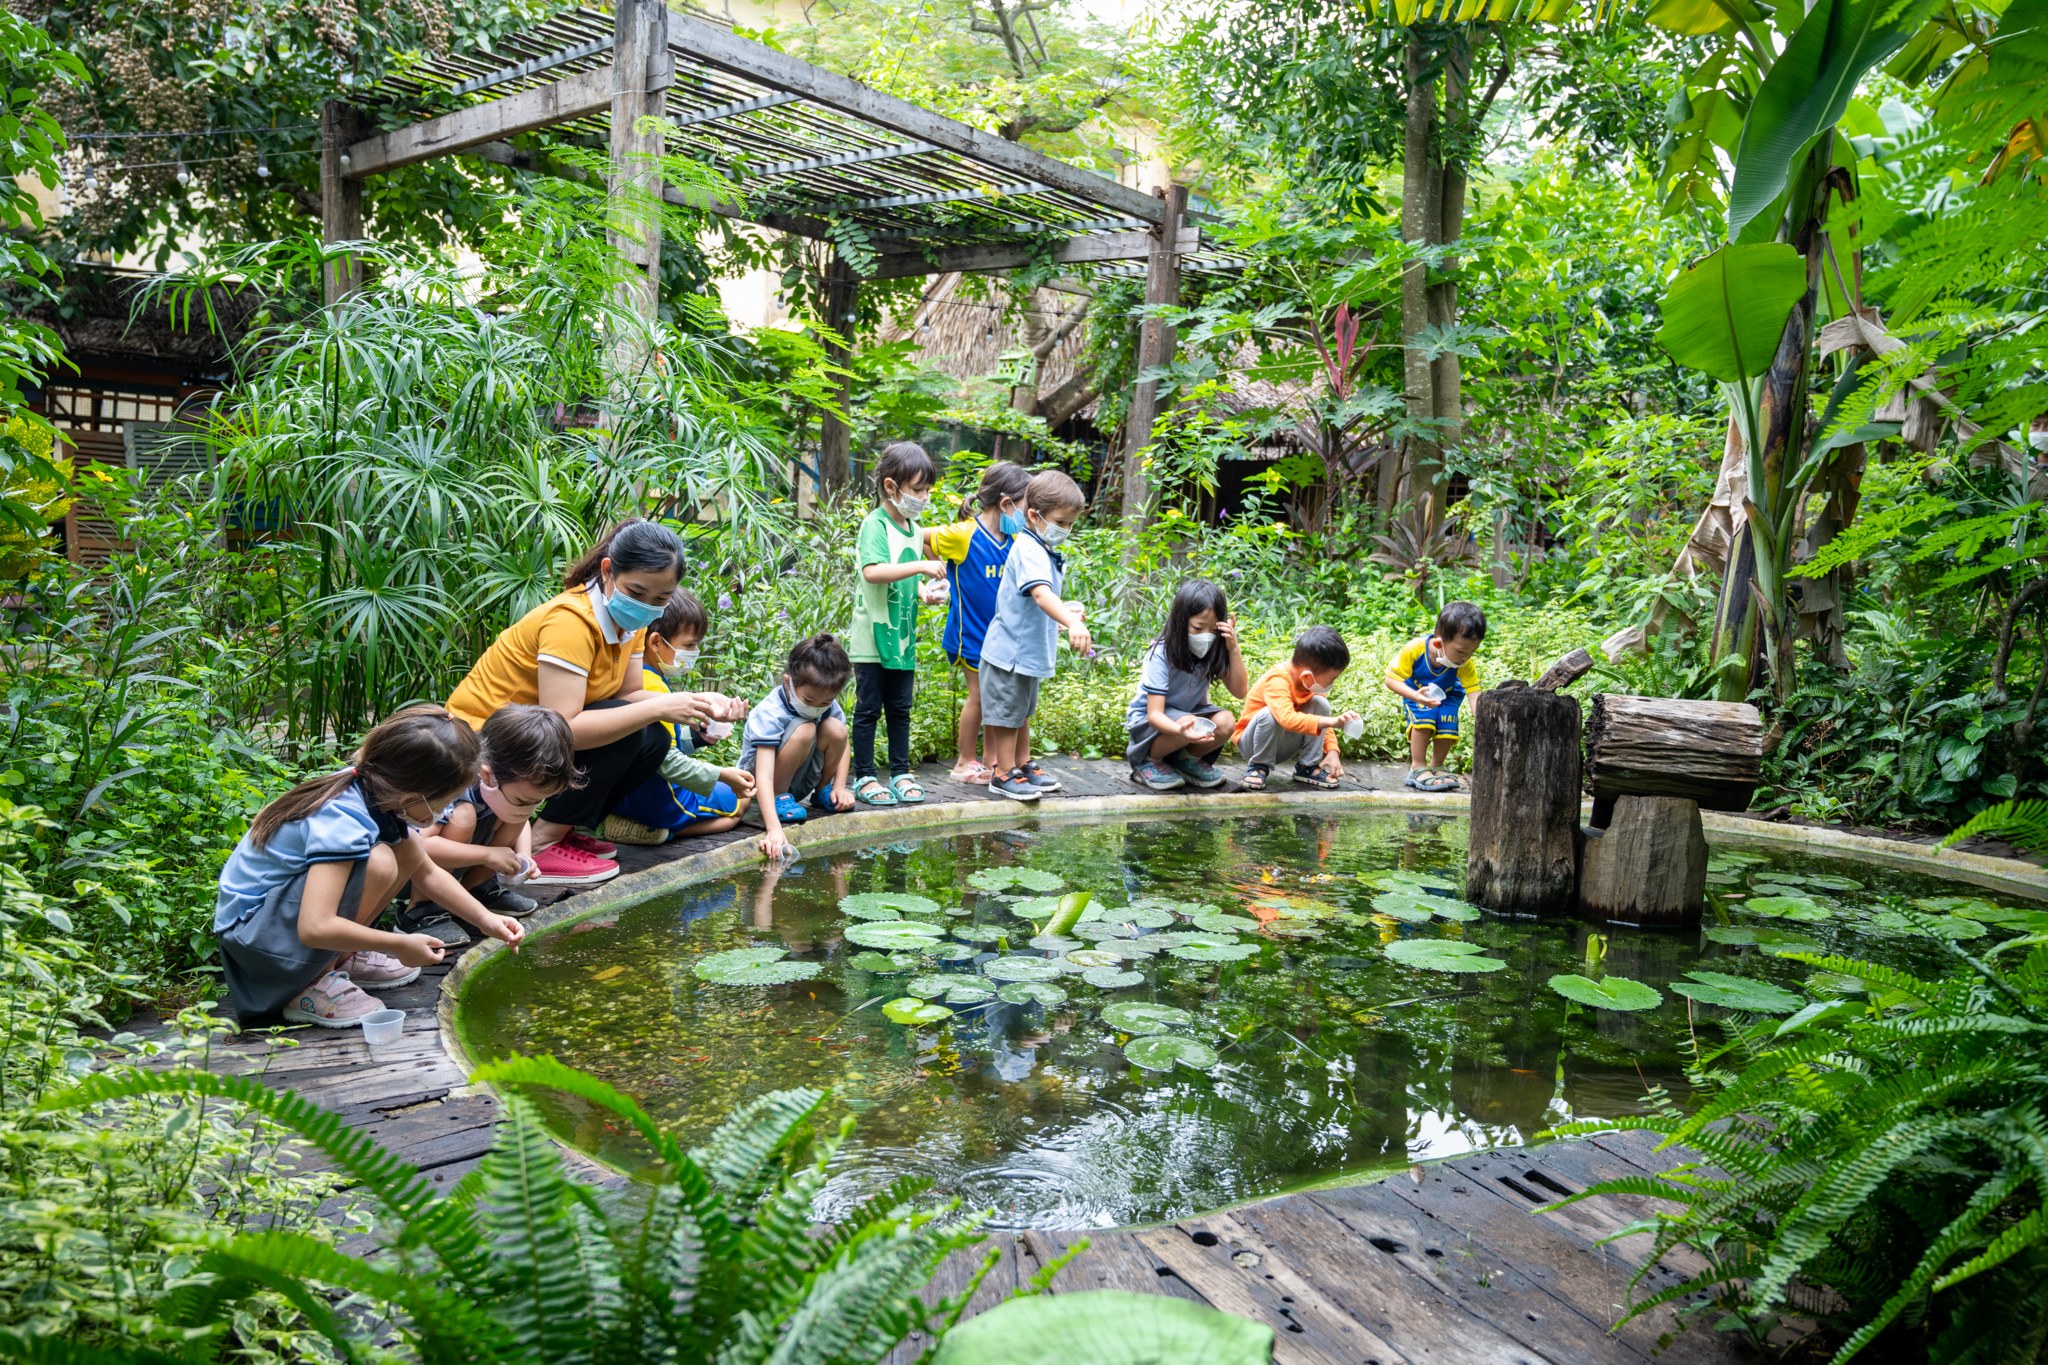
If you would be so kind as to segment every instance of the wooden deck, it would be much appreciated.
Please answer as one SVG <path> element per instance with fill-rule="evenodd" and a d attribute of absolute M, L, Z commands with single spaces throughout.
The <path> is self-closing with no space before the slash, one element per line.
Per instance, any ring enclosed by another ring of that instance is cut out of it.
<path fill-rule="evenodd" d="M 1604 1199 L 1534 1216 L 1538 1205 L 1604 1178 L 1667 1168 L 1638 1136 L 1613 1135 L 1589 1141 L 1485 1153 L 1416 1167 L 1379 1183 L 1291 1194 L 1163 1226 L 1082 1233 L 998 1233 L 990 1238 L 1003 1257 L 979 1290 L 971 1312 L 996 1303 L 1083 1236 L 1091 1246 L 1052 1283 L 1053 1293 L 1108 1287 L 1192 1298 L 1273 1326 L 1277 1361 L 1308 1365 L 1416 1362 L 1555 1362 L 1559 1365 L 1740 1360 L 1733 1347 L 1705 1329 L 1677 1335 L 1672 1312 L 1661 1310 L 1612 1335 L 1644 1237 L 1602 1246 L 1600 1240 L 1647 1211 L 1644 1201 Z M 410 1017 L 402 1040 L 372 1054 L 357 1032 L 304 1029 L 247 1032 L 218 1048 L 212 1066 L 257 1074 L 333 1110 L 451 1187 L 487 1149 L 496 1110 L 490 1094 L 473 1089 L 442 1043 L 438 1006 L 452 958 L 411 985 L 382 995 Z M 1071 797 L 1138 795 L 1120 763 L 1053 759 Z M 756 835 L 745 828 L 730 835 L 620 853 L 628 874 Z M 941 771 L 921 773 L 933 803 L 997 800 L 952 782 Z M 933 1293 L 956 1292 L 979 1261 L 973 1253 L 943 1267 Z M 1367 769 L 1346 781 L 1352 790 L 1399 787 L 1399 770 Z M 1650 1293 L 1689 1268 L 1682 1259 L 1645 1282 Z M 592 1179 L 613 1178 L 577 1157 Z M 919 1353 L 913 1341 L 896 1358 L 908 1362 Z M 1455 810 L 1462 798 L 1433 799 Z"/>

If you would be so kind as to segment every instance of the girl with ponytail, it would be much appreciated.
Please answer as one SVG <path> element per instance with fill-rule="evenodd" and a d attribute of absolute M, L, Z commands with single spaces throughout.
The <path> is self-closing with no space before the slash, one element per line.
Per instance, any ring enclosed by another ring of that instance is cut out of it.
<path fill-rule="evenodd" d="M 421 967 L 442 960 L 444 946 L 430 935 L 385 932 L 371 926 L 408 880 L 419 897 L 434 899 L 491 937 L 517 944 L 523 933 L 518 921 L 486 911 L 450 874 L 427 859 L 417 828 L 433 824 L 442 808 L 467 789 L 479 771 L 476 733 L 441 707 L 415 705 L 370 730 L 349 767 L 302 783 L 264 807 L 221 871 L 215 921 L 231 1003 L 242 1022 L 281 1011 L 287 1021 L 337 1028 L 352 1026 L 381 1007 L 364 989 L 391 989 L 416 980 Z"/>
<path fill-rule="evenodd" d="M 527 885 L 593 885 L 618 875 L 614 847 L 578 830 L 594 830 L 636 789 L 657 773 L 672 744 L 669 726 L 745 719 L 745 702 L 710 692 L 650 692 L 642 684 L 645 631 L 664 611 L 684 569 L 683 544 L 674 531 L 656 521 L 635 518 L 618 523 L 565 573 L 565 589 L 502 632 L 449 698 L 449 710 L 476 730 L 507 704 L 536 704 L 556 711 L 569 725 L 583 782 L 552 797 L 540 810 L 531 832 L 535 870 Z"/>

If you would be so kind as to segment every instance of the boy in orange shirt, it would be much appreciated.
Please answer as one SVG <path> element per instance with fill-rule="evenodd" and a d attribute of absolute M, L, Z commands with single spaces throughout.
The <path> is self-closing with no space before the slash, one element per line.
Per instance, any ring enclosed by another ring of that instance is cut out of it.
<path fill-rule="evenodd" d="M 1249 791 L 1265 790 L 1272 766 L 1292 759 L 1295 782 L 1327 791 L 1336 788 L 1343 771 L 1335 730 L 1360 719 L 1355 711 L 1332 715 L 1326 694 L 1349 665 L 1350 653 L 1342 637 L 1332 627 L 1314 626 L 1297 636 L 1290 661 L 1273 665 L 1250 687 L 1243 717 L 1236 726 L 1232 737 L 1248 763 L 1242 786 Z M 1320 734 L 1322 743 L 1312 748 L 1310 741 Z"/>

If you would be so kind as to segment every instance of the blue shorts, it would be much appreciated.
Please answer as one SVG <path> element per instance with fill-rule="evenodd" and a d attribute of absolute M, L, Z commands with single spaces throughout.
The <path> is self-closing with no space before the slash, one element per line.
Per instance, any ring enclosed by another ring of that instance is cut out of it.
<path fill-rule="evenodd" d="M 1459 732 L 1459 712 L 1463 698 L 1460 694 L 1446 697 L 1441 703 L 1427 705 L 1403 698 L 1403 705 L 1407 714 L 1409 729 L 1431 732 L 1438 737 L 1455 737 Z"/>
<path fill-rule="evenodd" d="M 972 672 L 979 672 L 981 663 L 978 652 L 970 655 L 964 649 L 957 653 L 948 648 L 945 652 L 945 657 L 951 662 L 961 666 Z"/>
<path fill-rule="evenodd" d="M 616 808 L 617 813 L 651 828 L 675 831 L 702 820 L 737 815 L 740 800 L 731 787 L 722 782 L 715 783 L 710 795 L 700 796 L 679 786 L 673 786 L 657 774 L 627 795 Z"/>

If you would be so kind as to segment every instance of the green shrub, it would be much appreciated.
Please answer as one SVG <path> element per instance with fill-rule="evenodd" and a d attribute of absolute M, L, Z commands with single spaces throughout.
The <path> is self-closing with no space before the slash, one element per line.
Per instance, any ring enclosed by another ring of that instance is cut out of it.
<path fill-rule="evenodd" d="M 111 1032 L 96 1003 L 126 985 L 101 962 L 101 953 L 72 936 L 65 911 L 29 885 L 16 866 L 33 815 L 0 799 L 0 1329 L 31 1339 L 58 1337 L 75 1344 L 118 1342 L 185 1351 L 184 1335 L 160 1320 L 155 1305 L 187 1280 L 215 1237 L 243 1229 L 272 1228 L 322 1245 L 347 1226 L 319 1220 L 314 1210 L 339 1188 L 329 1177 L 302 1174 L 280 1145 L 281 1131 L 236 1108 L 145 1096 L 125 1098 L 91 1115 L 56 1107 L 94 1066 L 202 1058 L 225 1025 L 197 1010 L 179 1016 L 173 1042 L 149 1043 Z M 182 1359 L 296 1362 L 328 1358 L 320 1342 L 305 1335 L 291 1305 L 267 1291 L 250 1298 L 212 1347 Z"/>

